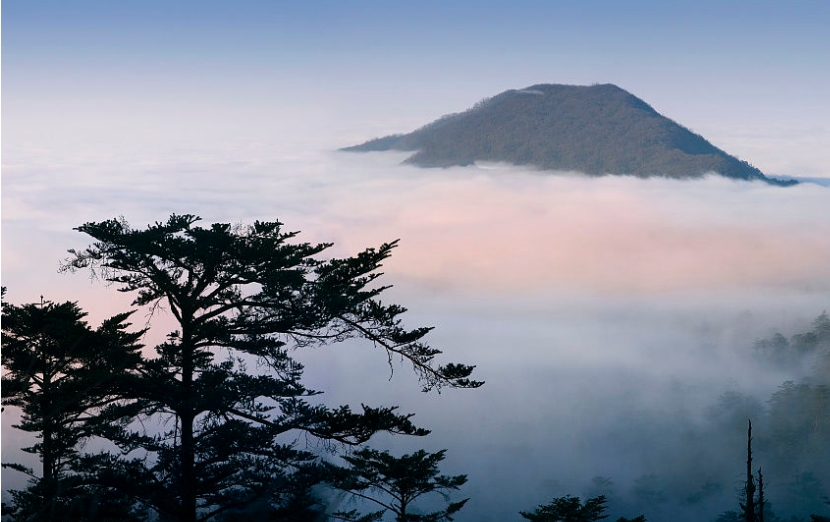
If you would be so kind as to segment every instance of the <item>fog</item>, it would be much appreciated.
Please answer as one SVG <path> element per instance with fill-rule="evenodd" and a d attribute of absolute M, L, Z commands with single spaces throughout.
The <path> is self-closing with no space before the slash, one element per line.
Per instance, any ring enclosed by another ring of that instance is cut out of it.
<path fill-rule="evenodd" d="M 407 306 L 407 326 L 433 325 L 429 343 L 445 351 L 441 360 L 477 364 L 476 378 L 487 381 L 482 389 L 423 394 L 411 370 L 369 345 L 354 343 L 295 353 L 306 366 L 306 382 L 330 404 L 397 404 L 433 433 L 424 439 L 378 436 L 371 445 L 396 451 L 449 449 L 442 472 L 470 476 L 459 496 L 472 498 L 456 520 L 517 520 L 518 513 L 561 495 L 609 494 L 611 512 L 632 516 L 644 512 L 651 521 L 676 512 L 675 520 L 714 519 L 720 511 L 737 508 L 735 489 L 745 465 L 743 422 L 723 432 L 712 415 L 725 392 L 743 393 L 764 404 L 783 381 L 805 378 L 810 365 L 784 371 L 754 360 L 753 342 L 778 330 L 786 336 L 805 331 L 827 305 L 830 292 L 830 188 L 810 183 L 786 188 L 728 180 L 714 175 L 692 181 L 622 177 L 587 178 L 576 173 L 551 173 L 500 165 L 428 170 L 401 165 L 404 153 L 348 154 L 333 150 L 352 143 L 298 141 L 280 144 L 257 142 L 206 148 L 111 149 L 106 154 L 19 149 L 3 156 L 3 280 L 9 302 L 77 300 L 93 324 L 129 306 L 128 298 L 83 274 L 59 275 L 55 271 L 67 248 L 85 247 L 88 239 L 70 229 L 83 223 L 122 215 L 136 228 L 167 217 L 170 212 L 200 214 L 208 223 L 279 219 L 306 241 L 334 241 L 331 255 L 347 255 L 400 237 L 400 245 L 385 264 L 386 300 Z M 3 460 L 13 460 L 22 440 L 3 413 Z M 644 508 L 631 492 L 638 488 L 663 494 L 668 501 Z M 145 341 L 150 345 L 166 333 L 164 319 L 156 318 Z M 771 496 L 792 477 L 768 477 Z M 19 485 L 19 478 L 4 469 L 3 490 Z M 696 501 L 689 500 L 705 483 L 720 484 Z M 610 476 L 613 490 L 591 479 Z M 763 449 L 755 457 L 764 466 Z"/>

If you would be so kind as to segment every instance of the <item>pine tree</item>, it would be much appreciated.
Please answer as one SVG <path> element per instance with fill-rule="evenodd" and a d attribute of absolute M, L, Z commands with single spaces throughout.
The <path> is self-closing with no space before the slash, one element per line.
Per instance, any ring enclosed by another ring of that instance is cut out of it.
<path fill-rule="evenodd" d="M 155 421 L 161 429 L 120 442 L 126 450 L 142 449 L 145 456 L 129 461 L 114 458 L 108 465 L 112 480 L 168 520 L 195 522 L 237 510 L 266 497 L 278 502 L 294 474 L 314 463 L 314 455 L 295 447 L 294 440 L 302 433 L 327 441 L 361 445 L 379 430 L 416 435 L 427 434 L 394 408 L 362 406 L 362 411 L 311 404 L 308 398 L 319 393 L 302 385 L 302 366 L 290 357 L 288 350 L 361 338 L 383 348 L 391 359 L 394 354 L 411 362 L 426 390 L 445 387 L 473 388 L 483 384 L 469 378 L 474 367 L 460 364 L 435 365 L 434 359 L 440 352 L 421 341 L 430 328 L 404 329 L 400 319 L 404 307 L 382 304 L 377 298 L 387 287 L 376 285 L 382 260 L 388 258 L 397 242 L 366 250 L 351 258 L 322 260 L 318 258 L 331 244 L 292 243 L 297 233 L 284 233 L 280 222 L 257 222 L 247 227 L 216 224 L 206 228 L 197 226 L 198 216 L 173 214 L 167 221 L 134 231 L 123 219 L 85 224 L 77 229 L 96 241 L 88 248 L 70 253 L 65 269 L 91 268 L 94 274 L 135 295 L 134 305 L 158 310 L 166 306 L 178 325 L 156 349 L 156 357 L 143 362 L 140 378 L 133 383 L 132 394 L 141 405 L 145 425 Z"/>
<path fill-rule="evenodd" d="M 141 346 L 138 342 L 142 332 L 127 333 L 129 314 L 116 315 L 93 331 L 83 320 L 86 315 L 74 302 L 57 303 L 43 302 L 21 306 L 4 303 L 2 314 L 2 363 L 5 371 L 2 380 L 2 405 L 20 408 L 22 415 L 21 422 L 14 427 L 36 435 L 37 443 L 22 450 L 37 455 L 42 463 L 40 472 L 12 463 L 2 465 L 30 475 L 29 488 L 11 492 L 13 504 L 7 508 L 17 521 L 47 521 L 70 520 L 74 517 L 102 520 L 129 520 L 130 501 L 103 495 L 79 471 L 85 458 L 79 451 L 79 444 L 94 437 L 122 432 L 125 422 L 131 418 L 131 405 L 124 403 L 118 386 L 121 378 L 137 364 Z"/>
<path fill-rule="evenodd" d="M 605 514 L 607 499 L 602 495 L 587 499 L 583 504 L 579 497 L 568 496 L 555 498 L 550 503 L 538 506 L 534 512 L 519 512 L 522 517 L 533 522 L 595 522 L 609 517 Z"/>
<path fill-rule="evenodd" d="M 457 490 L 467 481 L 466 475 L 447 476 L 439 474 L 438 464 L 445 459 L 446 449 L 432 454 L 422 450 L 396 458 L 387 451 L 379 451 L 369 448 L 364 448 L 342 458 L 350 464 L 347 468 L 330 467 L 331 477 L 330 482 L 336 488 L 346 491 L 359 498 L 366 499 L 384 509 L 361 516 L 356 510 L 335 513 L 334 518 L 347 521 L 360 522 L 379 520 L 387 510 L 394 513 L 396 522 L 436 522 L 444 520 L 453 520 L 453 515 L 462 509 L 469 499 L 451 503 L 448 491 Z M 412 513 L 412 505 L 418 498 L 433 493 L 440 494 L 448 504 L 445 509 L 425 514 Z"/>

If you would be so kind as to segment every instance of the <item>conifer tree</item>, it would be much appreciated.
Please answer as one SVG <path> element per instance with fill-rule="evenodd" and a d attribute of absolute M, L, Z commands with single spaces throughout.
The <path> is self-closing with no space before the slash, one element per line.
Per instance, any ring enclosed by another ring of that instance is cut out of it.
<path fill-rule="evenodd" d="M 117 483 L 164 518 L 184 522 L 204 521 L 265 498 L 278 499 L 294 473 L 313 462 L 313 455 L 293 444 L 299 434 L 347 444 L 362 444 L 378 431 L 418 435 L 427 434 L 394 408 L 362 406 L 361 411 L 309 403 L 308 398 L 318 393 L 301 383 L 303 367 L 289 356 L 289 350 L 361 338 L 383 348 L 389 357 L 399 356 L 412 364 L 426 390 L 445 387 L 474 388 L 482 383 L 469 379 L 474 367 L 460 364 L 436 365 L 434 359 L 440 352 L 421 341 L 430 328 L 404 329 L 400 319 L 404 307 L 382 304 L 377 297 L 387 288 L 376 284 L 382 260 L 388 258 L 397 242 L 388 243 L 347 258 L 323 260 L 319 257 L 330 245 L 293 242 L 297 233 L 283 231 L 280 222 L 256 222 L 248 227 L 217 223 L 205 228 L 196 225 L 200 218 L 192 215 L 173 215 L 165 222 L 158 222 L 142 230 L 134 230 L 122 219 L 84 224 L 77 229 L 95 240 L 87 249 L 71 250 L 65 269 L 90 268 L 95 275 L 135 295 L 134 305 L 169 310 L 178 325 L 156 349 L 156 357 L 143 362 L 140 379 L 135 380 L 131 393 L 141 405 L 145 425 L 156 421 L 159 429 L 121 442 L 125 451 L 142 449 L 146 456 L 129 461 L 115 458 L 107 465 Z"/>
<path fill-rule="evenodd" d="M 519 512 L 522 517 L 533 522 L 593 522 L 603 520 L 609 516 L 605 514 L 607 501 L 605 496 L 592 497 L 582 503 L 579 497 L 568 496 L 554 498 L 550 503 L 538 506 L 534 512 Z"/>
<path fill-rule="evenodd" d="M 131 507 L 128 499 L 111 497 L 96 489 L 93 481 L 87 481 L 79 471 L 85 458 L 79 451 L 79 444 L 93 437 L 121 433 L 124 423 L 131 418 L 130 405 L 121 403 L 123 396 L 119 390 L 119 380 L 137 364 L 141 346 L 138 342 L 142 332 L 127 333 L 129 312 L 106 320 L 98 329 L 92 330 L 83 319 L 86 315 L 74 302 L 57 303 L 43 302 L 19 306 L 4 303 L 2 314 L 2 363 L 4 370 L 2 381 L 2 405 L 20 408 L 22 415 L 20 423 L 14 427 L 35 435 L 37 442 L 22 450 L 37 455 L 41 463 L 40 473 L 16 463 L 3 463 L 4 467 L 15 469 L 30 476 L 29 485 L 26 489 L 10 492 L 13 502 L 6 510 L 17 521 L 49 521 L 70 520 L 74 517 L 92 520 L 129 520 Z"/>
<path fill-rule="evenodd" d="M 381 519 L 386 511 L 393 512 L 396 522 L 436 522 L 453 519 L 453 515 L 462 509 L 469 499 L 454 502 L 450 501 L 449 492 L 460 488 L 467 480 L 466 475 L 447 476 L 439 474 L 438 464 L 445 459 L 446 449 L 432 454 L 422 450 L 396 458 L 387 451 L 379 451 L 369 448 L 364 448 L 342 458 L 350 464 L 347 468 L 330 467 L 332 486 L 380 506 L 382 510 L 363 515 L 354 510 L 335 513 L 333 518 L 353 522 L 367 522 Z M 413 513 L 413 503 L 421 497 L 432 493 L 440 494 L 448 504 L 445 509 L 423 514 Z"/>

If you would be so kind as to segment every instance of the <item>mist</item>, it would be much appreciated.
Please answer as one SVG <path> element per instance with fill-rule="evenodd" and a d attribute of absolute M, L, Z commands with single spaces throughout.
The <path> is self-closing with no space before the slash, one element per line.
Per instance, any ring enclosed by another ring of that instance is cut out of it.
<path fill-rule="evenodd" d="M 810 366 L 784 369 L 758 363 L 753 344 L 779 330 L 786 336 L 805 331 L 825 307 L 830 286 L 830 189 L 812 183 L 783 188 L 710 176 L 692 181 L 614 177 L 589 178 L 576 173 L 550 173 L 502 165 L 427 170 L 401 165 L 404 153 L 335 153 L 336 141 L 321 144 L 303 140 L 281 144 L 257 143 L 210 148 L 111 149 L 106 153 L 18 151 L 3 156 L 3 281 L 9 302 L 77 300 L 93 325 L 129 306 L 129 298 L 82 274 L 60 275 L 55 271 L 67 248 L 85 247 L 87 239 L 71 229 L 83 223 L 122 215 L 136 228 L 167 217 L 171 212 L 198 214 L 208 223 L 280 219 L 304 241 L 334 241 L 330 255 L 348 255 L 399 237 L 402 242 L 385 265 L 386 301 L 408 306 L 407 326 L 434 325 L 428 341 L 445 352 L 442 360 L 475 364 L 484 388 L 423 394 L 410 369 L 368 345 L 348 344 L 295 353 L 306 366 L 306 382 L 329 404 L 398 405 L 433 433 L 425 438 L 377 436 L 371 445 L 394 452 L 449 449 L 441 472 L 470 475 L 459 496 L 472 498 L 457 520 L 510 520 L 555 496 L 607 494 L 611 513 L 632 516 L 643 512 L 653 521 L 672 514 L 675 520 L 713 519 L 725 509 L 735 509 L 745 456 L 745 417 L 724 428 L 716 411 L 730 392 L 762 406 L 784 381 L 807 378 Z M 3 414 L 3 461 L 15 460 L 22 441 Z M 156 317 L 144 343 L 151 345 L 167 333 L 164 318 Z M 792 477 L 769 477 L 770 496 L 784 490 Z M 4 490 L 21 485 L 19 476 L 3 470 Z M 763 447 L 755 455 L 763 466 Z"/>

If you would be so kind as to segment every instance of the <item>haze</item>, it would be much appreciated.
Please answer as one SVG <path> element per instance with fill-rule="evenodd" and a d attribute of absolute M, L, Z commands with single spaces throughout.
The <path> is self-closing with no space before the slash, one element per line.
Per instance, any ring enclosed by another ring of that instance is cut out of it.
<path fill-rule="evenodd" d="M 401 244 L 384 268 L 389 300 L 408 306 L 407 325 L 435 325 L 429 340 L 451 359 L 474 364 L 485 388 L 423 396 L 409 368 L 395 364 L 392 379 L 384 356 L 365 345 L 300 354 L 310 386 L 324 390 L 329 402 L 398 404 L 434 433 L 425 439 L 377 437 L 374 446 L 396 450 L 448 448 L 443 472 L 470 475 L 462 494 L 472 499 L 456 520 L 510 520 L 557 495 L 590 495 L 594 476 L 612 477 L 621 514 L 660 520 L 660 508 L 641 510 L 628 492 L 643 476 L 689 476 L 696 465 L 727 485 L 720 493 L 679 511 L 690 520 L 713 520 L 722 510 L 738 508 L 730 480 L 741 480 L 743 440 L 717 439 L 709 413 L 724 392 L 742 392 L 764 403 L 783 381 L 803 378 L 809 367 L 786 371 L 751 363 L 753 342 L 780 330 L 786 336 L 804 331 L 830 303 L 830 188 L 809 182 L 785 189 L 710 176 L 696 182 L 622 177 L 585 178 L 577 173 L 546 173 L 503 165 L 427 170 L 399 165 L 407 154 L 334 152 L 337 148 L 395 132 L 405 132 L 503 90 L 541 83 L 616 83 L 726 151 L 771 174 L 830 180 L 830 68 L 825 66 L 830 47 L 821 22 L 830 15 L 825 3 L 634 3 L 630 8 L 600 1 L 590 8 L 450 2 L 426 7 L 328 3 L 308 8 L 252 2 L 234 8 L 219 4 L 146 2 L 126 7 L 103 2 L 5 4 L 3 11 L 2 283 L 11 303 L 73 300 L 90 313 L 91 324 L 128 307 L 130 299 L 82 275 L 56 274 L 66 250 L 89 242 L 72 227 L 121 215 L 138 228 L 174 213 L 194 213 L 213 223 L 279 219 L 306 241 L 333 241 L 336 256 L 400 238 Z M 15 460 L 22 440 L 3 413 L 3 461 Z M 20 486 L 20 477 L 3 470 L 3 489 Z"/>

